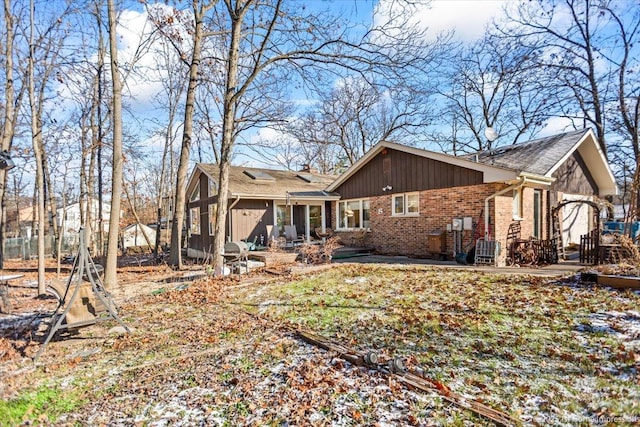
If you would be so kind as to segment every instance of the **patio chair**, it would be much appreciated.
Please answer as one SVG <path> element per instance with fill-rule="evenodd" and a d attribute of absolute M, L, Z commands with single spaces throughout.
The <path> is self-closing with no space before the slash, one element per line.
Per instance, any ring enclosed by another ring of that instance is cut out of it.
<path fill-rule="evenodd" d="M 317 227 L 313 230 L 316 236 L 324 241 L 328 238 L 332 237 L 334 235 L 334 231 L 330 228 L 325 228 L 324 232 L 322 231 L 322 227 Z"/>
<path fill-rule="evenodd" d="M 269 242 L 277 240 L 279 236 L 279 231 L 277 226 L 271 225 L 266 225 L 267 239 Z"/>
<path fill-rule="evenodd" d="M 288 245 L 296 246 L 297 244 L 301 244 L 305 241 L 302 237 L 297 234 L 296 226 L 294 225 L 285 225 L 285 235 L 286 241 Z"/>

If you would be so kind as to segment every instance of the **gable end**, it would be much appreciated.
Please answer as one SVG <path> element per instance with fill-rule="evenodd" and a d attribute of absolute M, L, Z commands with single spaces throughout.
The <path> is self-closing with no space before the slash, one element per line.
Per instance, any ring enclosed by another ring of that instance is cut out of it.
<path fill-rule="evenodd" d="M 384 194 L 399 193 L 479 184 L 483 183 L 483 175 L 481 171 L 474 170 L 390 148 L 385 148 L 372 158 L 358 170 L 347 180 L 340 184 L 335 191 L 344 199 L 379 196 Z"/>

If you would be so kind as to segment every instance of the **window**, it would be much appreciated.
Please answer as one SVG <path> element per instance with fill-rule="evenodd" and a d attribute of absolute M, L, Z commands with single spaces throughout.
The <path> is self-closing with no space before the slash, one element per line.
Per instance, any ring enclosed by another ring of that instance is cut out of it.
<path fill-rule="evenodd" d="M 370 224 L 370 204 L 369 200 L 350 200 L 346 201 L 342 201 L 338 202 L 338 210 L 337 214 L 338 218 L 338 229 L 356 229 L 369 228 Z"/>
<path fill-rule="evenodd" d="M 322 223 L 322 206 L 315 205 L 311 205 L 309 208 L 309 220 L 310 230 L 313 230 L 318 227 L 321 227 Z"/>
<path fill-rule="evenodd" d="M 217 184 L 216 183 L 213 179 L 209 178 L 208 181 L 208 196 L 210 197 L 216 195 L 218 192 Z"/>
<path fill-rule="evenodd" d="M 209 221 L 209 235 L 212 236 L 214 235 L 214 231 L 216 220 L 217 209 L 217 205 L 215 204 L 211 204 L 208 209 Z"/>
<path fill-rule="evenodd" d="M 200 185 L 199 180 L 195 188 L 191 194 L 190 196 L 190 200 L 191 202 L 196 201 L 200 199 Z"/>
<path fill-rule="evenodd" d="M 533 237 L 540 239 L 542 238 L 542 190 L 536 189 L 533 195 Z"/>
<path fill-rule="evenodd" d="M 392 197 L 392 216 L 415 216 L 419 215 L 419 193 L 406 193 L 402 194 L 397 194 Z"/>
<path fill-rule="evenodd" d="M 282 205 L 278 204 L 276 208 L 277 228 L 278 226 L 279 235 L 284 236 L 285 234 L 284 225 L 291 225 L 292 221 L 291 220 L 291 215 L 292 207 L 289 205 Z"/>
<path fill-rule="evenodd" d="M 200 233 L 200 209 L 199 207 L 195 207 L 190 209 L 190 230 L 191 234 L 194 234 L 199 235 Z"/>
<path fill-rule="evenodd" d="M 517 189 L 513 190 L 512 212 L 513 220 L 523 220 L 522 213 L 522 188 Z"/>

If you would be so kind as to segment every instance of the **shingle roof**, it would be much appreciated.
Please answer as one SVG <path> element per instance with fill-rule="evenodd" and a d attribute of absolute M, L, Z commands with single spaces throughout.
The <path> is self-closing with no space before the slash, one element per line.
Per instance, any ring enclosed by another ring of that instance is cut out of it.
<path fill-rule="evenodd" d="M 286 197 L 287 193 L 296 193 L 300 197 L 325 197 L 338 195 L 322 191 L 337 177 L 330 175 L 326 175 L 314 173 L 267 169 L 261 168 L 253 168 L 241 166 L 231 166 L 229 174 L 230 194 L 252 195 L 258 197 Z M 199 167 L 216 182 L 218 181 L 219 169 L 217 165 L 212 164 L 200 163 Z"/>
<path fill-rule="evenodd" d="M 527 142 L 502 147 L 465 156 L 469 160 L 477 161 L 481 163 L 528 173 L 544 176 L 553 171 L 557 164 L 564 159 L 567 154 L 573 151 L 580 140 L 588 133 L 590 129 L 584 129 L 532 140 Z"/>

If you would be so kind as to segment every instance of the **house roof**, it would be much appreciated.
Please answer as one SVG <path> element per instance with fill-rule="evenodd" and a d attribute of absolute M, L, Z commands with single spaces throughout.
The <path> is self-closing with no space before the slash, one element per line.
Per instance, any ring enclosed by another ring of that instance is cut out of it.
<path fill-rule="evenodd" d="M 517 178 L 517 173 L 513 170 L 477 162 L 465 158 L 408 146 L 387 141 L 380 141 L 352 165 L 327 188 L 327 191 L 334 191 L 377 155 L 385 149 L 389 149 L 396 150 L 422 157 L 431 159 L 477 171 L 483 172 L 483 182 L 511 181 Z"/>
<path fill-rule="evenodd" d="M 577 150 L 586 163 L 599 188 L 601 195 L 617 194 L 617 187 L 606 157 L 600 148 L 592 129 L 585 129 L 537 139 L 523 143 L 501 147 L 496 149 L 463 156 L 454 156 L 381 140 L 328 187 L 327 191 L 334 191 L 379 153 L 386 148 L 392 149 L 474 170 L 483 172 L 483 182 L 508 182 L 523 176 L 542 182 L 550 183 L 554 180 L 553 173 Z"/>
<path fill-rule="evenodd" d="M 338 199 L 339 195 L 324 190 L 336 177 L 332 175 L 326 175 L 305 171 L 290 171 L 238 166 L 231 166 L 229 173 L 229 193 L 231 197 L 262 199 L 284 199 L 288 196 L 299 200 L 308 199 Z M 188 192 L 195 186 L 194 180 L 198 170 L 205 174 L 214 182 L 218 183 L 219 171 L 218 165 L 213 164 L 197 163 L 188 185 Z"/>
<path fill-rule="evenodd" d="M 617 187 L 605 155 L 600 148 L 596 137 L 591 129 L 582 129 L 537 139 L 522 143 L 500 147 L 466 156 L 467 159 L 494 166 L 514 170 L 520 173 L 533 174 L 551 178 L 553 174 L 576 150 L 585 161 L 598 186 L 601 195 L 608 195 L 617 194 Z"/>

